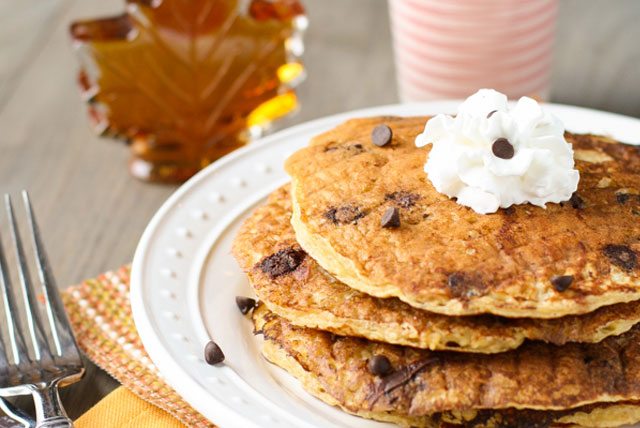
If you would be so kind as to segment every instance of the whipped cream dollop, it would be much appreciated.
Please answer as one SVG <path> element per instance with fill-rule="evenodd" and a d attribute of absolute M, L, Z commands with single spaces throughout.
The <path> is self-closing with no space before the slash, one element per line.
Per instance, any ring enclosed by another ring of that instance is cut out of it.
<path fill-rule="evenodd" d="M 578 187 L 579 173 L 574 167 L 573 148 L 564 138 L 564 126 L 558 118 L 546 111 L 532 98 L 522 97 L 513 108 L 509 108 L 507 97 L 494 90 L 482 89 L 461 104 L 455 117 L 443 114 L 437 115 L 428 121 L 422 134 L 417 137 L 415 144 L 419 147 L 432 144 L 424 170 L 437 191 L 457 200 L 459 204 L 469 207 L 481 214 L 492 213 L 515 204 L 529 203 L 542 207 L 547 203 L 557 203 L 568 200 Z"/>

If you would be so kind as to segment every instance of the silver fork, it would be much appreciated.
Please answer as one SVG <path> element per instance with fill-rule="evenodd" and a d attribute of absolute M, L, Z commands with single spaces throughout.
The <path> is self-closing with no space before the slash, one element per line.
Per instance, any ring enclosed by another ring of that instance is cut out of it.
<path fill-rule="evenodd" d="M 0 241 L 0 297 L 7 326 L 5 330 L 0 329 L 0 397 L 32 394 L 36 411 L 35 426 L 39 428 L 64 428 L 73 427 L 72 421 L 67 417 L 59 397 L 58 388 L 79 380 L 84 372 L 82 360 L 51 271 L 28 195 L 24 190 L 22 194 L 32 241 L 40 283 L 38 289 L 42 296 L 43 304 L 38 301 L 36 288 L 31 279 L 22 243 L 10 197 L 5 194 L 5 204 L 17 261 L 18 285 L 13 284 L 10 278 L 6 258 Z"/>

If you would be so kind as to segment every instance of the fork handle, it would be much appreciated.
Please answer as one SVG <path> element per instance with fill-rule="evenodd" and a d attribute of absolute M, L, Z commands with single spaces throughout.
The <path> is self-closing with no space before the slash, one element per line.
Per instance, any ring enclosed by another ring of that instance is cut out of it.
<path fill-rule="evenodd" d="M 58 392 L 58 386 L 54 384 L 35 389 L 32 393 L 33 395 L 36 412 L 36 423 L 35 428 L 73 428 L 73 424 L 72 420 L 68 418 L 61 402 Z"/>
<path fill-rule="evenodd" d="M 65 417 L 56 417 L 37 423 L 36 428 L 73 428 L 73 422 L 69 418 Z"/>

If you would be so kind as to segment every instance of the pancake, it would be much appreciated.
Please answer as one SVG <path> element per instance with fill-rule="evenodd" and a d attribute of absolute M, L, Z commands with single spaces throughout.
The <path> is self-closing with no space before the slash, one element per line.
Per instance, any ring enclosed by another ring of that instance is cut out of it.
<path fill-rule="evenodd" d="M 269 360 L 299 379 L 307 391 L 328 403 L 360 416 L 411 426 L 433 426 L 437 420 L 464 422 L 476 427 L 497 413 L 514 418 L 529 418 L 531 423 L 497 424 L 493 426 L 556 426 L 560 424 L 587 426 L 607 426 L 638 421 L 640 413 L 634 406 L 640 396 L 640 328 L 635 328 L 621 336 L 608 338 L 600 344 L 555 346 L 537 343 L 526 344 L 517 350 L 489 356 L 444 352 L 434 352 L 373 342 L 361 339 L 337 336 L 324 331 L 295 326 L 260 305 L 253 313 L 255 332 L 264 336 L 263 354 Z M 367 368 L 369 359 L 375 355 L 384 355 L 391 361 L 392 373 L 381 377 L 373 376 Z"/>
<path fill-rule="evenodd" d="M 620 402 L 618 403 L 600 403 L 562 411 L 534 411 L 510 409 L 455 412 L 451 412 L 435 415 L 434 419 L 444 428 L 460 427 L 469 428 L 536 428 L 551 427 L 566 428 L 570 427 L 609 428 L 632 424 L 640 420 L 640 403 L 634 402 Z"/>
<path fill-rule="evenodd" d="M 309 146 L 293 154 L 286 162 L 286 169 L 292 178 L 293 226 L 299 243 L 321 266 L 350 287 L 377 297 L 396 297 L 417 308 L 448 315 L 470 315 L 488 313 L 509 317 L 551 318 L 590 312 L 602 306 L 639 300 L 640 294 L 640 148 L 598 136 L 565 134 L 575 149 L 576 167 L 582 174 L 578 189 L 570 202 L 547 205 L 546 209 L 530 205 L 519 205 L 487 215 L 478 214 L 434 190 L 423 169 L 429 148 L 415 148 L 414 139 L 423 129 L 426 118 L 379 117 L 351 120 L 313 139 Z M 372 145 L 370 137 L 373 127 L 385 123 L 393 130 L 393 142 L 383 147 Z M 392 206 L 400 208 L 400 228 L 381 228 L 381 217 Z M 554 276 L 573 276 L 573 281 L 566 291 L 557 291 L 551 281 Z"/>
<path fill-rule="evenodd" d="M 247 274 L 258 297 L 270 310 L 297 325 L 325 330 L 344 336 L 357 336 L 389 343 L 439 350 L 487 353 L 501 352 L 520 346 L 525 339 L 538 340 L 560 345 L 569 342 L 598 342 L 608 336 L 621 334 L 640 321 L 640 301 L 604 307 L 588 314 L 548 320 L 532 319 L 510 319 L 493 316 L 451 317 L 414 308 L 396 298 L 381 299 L 356 291 L 334 279 L 298 246 L 289 220 L 291 216 L 291 203 L 288 185 L 272 193 L 265 205 L 260 207 L 244 222 L 234 242 L 233 252 L 241 267 Z M 287 268 L 274 275 L 273 269 L 288 259 L 294 261 L 285 263 Z"/>

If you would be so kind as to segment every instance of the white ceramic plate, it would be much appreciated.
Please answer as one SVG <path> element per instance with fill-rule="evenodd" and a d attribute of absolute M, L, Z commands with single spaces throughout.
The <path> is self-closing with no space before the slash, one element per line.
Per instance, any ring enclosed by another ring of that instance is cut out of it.
<path fill-rule="evenodd" d="M 294 151 L 306 145 L 311 137 L 335 126 L 348 118 L 379 115 L 425 115 L 455 112 L 459 101 L 429 103 L 397 105 L 355 111 L 310 122 L 277 133 L 241 149 L 208 167 L 185 184 L 168 199 L 148 225 L 135 254 L 132 273 L 131 300 L 135 322 L 146 350 L 168 383 L 204 416 L 222 427 L 294 427 L 383 427 L 388 425 L 353 417 L 324 404 L 305 393 L 293 378 L 265 361 L 259 354 L 260 340 L 253 336 L 251 322 L 239 313 L 234 300 L 236 295 L 252 295 L 247 280 L 230 254 L 231 242 L 241 221 L 274 189 L 287 181 L 282 162 Z M 559 105 L 546 106 L 563 120 L 568 130 L 609 135 L 626 142 L 640 142 L 640 120 L 598 111 Z M 225 365 L 211 367 L 203 361 L 203 348 L 212 337 L 226 353 Z"/>

